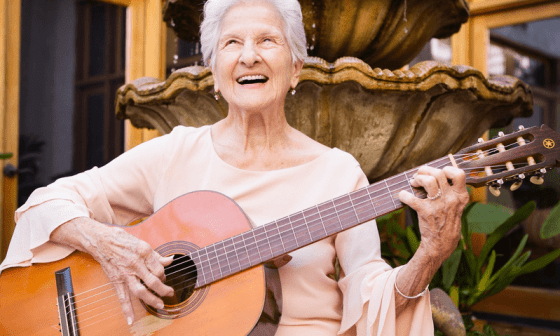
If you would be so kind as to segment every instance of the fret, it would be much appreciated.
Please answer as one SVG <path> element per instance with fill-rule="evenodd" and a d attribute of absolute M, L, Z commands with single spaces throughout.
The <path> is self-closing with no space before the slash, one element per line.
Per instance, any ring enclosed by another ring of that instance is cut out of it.
<path fill-rule="evenodd" d="M 312 237 L 311 237 L 308 229 L 304 225 L 304 223 L 302 223 L 303 215 L 302 213 L 298 213 L 288 217 L 292 226 L 292 229 L 296 236 L 296 241 L 298 246 L 302 246 L 306 245 L 312 241 Z"/>
<path fill-rule="evenodd" d="M 389 193 L 391 192 L 388 185 L 387 180 L 386 178 L 384 181 L 387 187 L 387 189 Z M 396 205 L 393 198 L 391 196 L 391 199 L 393 202 L 394 207 L 396 208 Z"/>
<path fill-rule="evenodd" d="M 287 251 L 284 245 L 284 243 L 279 229 L 277 221 L 275 221 L 265 226 L 267 229 L 267 236 L 271 245 L 271 247 L 274 246 L 273 251 L 275 256 L 278 256 L 285 253 Z M 276 244 L 279 240 L 280 244 L 280 245 Z"/>
<path fill-rule="evenodd" d="M 249 231 L 242 234 L 247 251 L 249 259 L 249 262 L 251 266 L 258 264 L 260 261 L 260 253 L 257 246 L 256 245 L 256 240 L 252 231 Z"/>
<path fill-rule="evenodd" d="M 239 262 L 239 258 L 233 242 L 233 237 L 226 240 L 224 240 L 224 246 L 226 249 L 226 256 L 228 260 L 229 265 L 231 274 L 232 274 L 242 269 L 241 268 Z"/>
<path fill-rule="evenodd" d="M 407 184 L 408 188 L 413 195 L 416 195 L 413 189 L 410 180 L 411 182 L 411 178 L 408 177 L 407 172 L 404 172 L 404 175 L 407 180 Z"/>
<path fill-rule="evenodd" d="M 339 232 L 338 225 L 338 218 L 335 209 L 327 201 L 318 205 L 317 208 L 322 219 L 323 225 L 327 234 L 327 235 L 331 235 L 335 233 Z"/>
<path fill-rule="evenodd" d="M 213 280 L 220 278 L 221 278 L 221 273 L 219 262 L 217 255 L 215 251 L 215 247 L 214 245 L 210 245 L 206 247 L 209 262 Z M 217 270 L 218 272 L 219 270 L 220 274 L 218 277 L 217 275 Z"/>
<path fill-rule="evenodd" d="M 270 259 L 273 255 L 272 250 L 268 241 L 268 239 L 266 235 L 266 230 L 264 226 L 261 226 L 253 230 L 254 236 L 255 236 L 257 249 L 259 250 L 259 255 L 263 261 L 266 260 Z"/>
<path fill-rule="evenodd" d="M 366 221 L 371 219 L 372 215 L 368 214 L 372 211 L 371 210 L 375 211 L 373 205 L 370 200 L 369 194 L 366 188 L 363 188 L 351 193 L 352 203 L 355 208 L 359 221 Z"/>
<path fill-rule="evenodd" d="M 326 232 L 324 229 L 320 215 L 316 207 L 313 207 L 303 211 L 304 218 L 309 231 L 311 237 L 313 241 L 317 241 L 322 238 L 326 236 Z"/>
<path fill-rule="evenodd" d="M 286 251 L 290 251 L 294 248 L 298 247 L 297 240 L 295 234 L 292 229 L 291 224 L 288 217 L 285 217 L 279 220 L 278 221 L 278 227 L 280 234 L 282 240 L 283 240 Z M 294 244 L 295 241 L 295 246 Z"/>
<path fill-rule="evenodd" d="M 208 252 L 206 248 L 204 248 L 203 250 L 202 248 L 202 252 L 200 255 L 200 260 L 202 269 L 204 273 L 205 280 L 207 283 L 215 280 L 216 278 L 213 274 L 209 257 Z M 206 274 L 211 279 L 206 279 Z"/>
<path fill-rule="evenodd" d="M 321 221 L 322 226 L 325 233 L 325 236 L 328 236 L 328 234 L 326 230 L 324 222 L 319 209 L 317 205 L 315 207 L 317 211 L 319 217 Z"/>
<path fill-rule="evenodd" d="M 233 237 L 233 239 L 234 247 L 238 256 L 239 263 L 240 267 L 240 269 L 245 269 L 245 268 L 250 266 L 250 261 L 247 249 L 245 245 L 245 243 L 242 236 L 238 235 Z"/>
<path fill-rule="evenodd" d="M 196 286 L 199 287 L 207 283 L 207 282 L 202 265 L 200 260 L 199 253 L 200 250 L 197 250 L 192 253 L 189 256 L 194 263 L 196 268 L 197 276 L 197 281 Z"/>
<path fill-rule="evenodd" d="M 351 227 L 358 223 L 358 218 L 353 208 L 353 206 L 351 203 L 351 199 L 349 195 L 344 195 L 334 200 L 332 204 L 335 204 L 335 208 L 341 222 L 341 227 L 344 229 Z M 348 207 L 350 204 L 352 208 Z M 342 208 L 341 211 L 337 209 Z"/>
<path fill-rule="evenodd" d="M 340 230 L 343 230 L 344 228 L 342 226 L 338 212 L 336 209 L 336 205 L 335 205 L 333 200 L 329 201 L 332 203 L 334 210 L 338 220 L 337 223 L 339 224 L 340 228 Z"/>
<path fill-rule="evenodd" d="M 220 276 L 223 277 L 229 274 L 231 274 L 231 267 L 230 267 L 228 258 L 226 252 L 226 251 L 223 240 L 214 244 L 220 271 Z"/>
<path fill-rule="evenodd" d="M 289 222 L 289 227 L 291 230 L 294 236 L 295 240 L 296 246 L 302 246 L 302 244 L 299 244 L 298 237 L 294 229 L 293 223 L 292 222 L 290 216 L 287 216 L 287 218 Z"/>

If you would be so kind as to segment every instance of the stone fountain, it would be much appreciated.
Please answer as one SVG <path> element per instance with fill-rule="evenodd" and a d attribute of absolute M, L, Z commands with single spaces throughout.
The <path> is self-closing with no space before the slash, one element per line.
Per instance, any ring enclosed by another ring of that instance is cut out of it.
<path fill-rule="evenodd" d="M 514 117 L 528 117 L 532 112 L 532 96 L 528 86 L 515 78 L 504 76 L 486 78 L 479 70 L 466 66 L 451 66 L 435 62 L 422 62 L 406 70 L 397 70 L 412 60 L 432 37 L 444 38 L 456 33 L 469 16 L 467 0 L 300 0 L 308 44 L 309 57 L 304 65 L 296 95 L 287 95 L 285 106 L 288 122 L 297 129 L 327 146 L 340 148 L 354 155 L 372 182 L 395 174 L 456 151 L 474 142 L 486 129 L 508 125 Z M 131 120 L 135 127 L 156 129 L 165 134 L 178 125 L 199 126 L 216 122 L 227 115 L 227 101 L 213 99 L 213 80 L 211 72 L 205 67 L 193 66 L 177 70 L 165 82 L 152 78 L 141 78 L 121 87 L 117 94 L 117 117 Z M 202 7 L 202 0 L 167 0 L 164 9 L 164 20 L 173 27 L 179 37 L 188 41 L 197 41 Z M 449 304 L 434 309 L 434 319 L 439 328 L 448 328 L 446 334 L 464 335 L 463 321 L 450 322 L 449 316 L 454 315 Z M 433 304 L 438 301 L 434 292 Z"/>
<path fill-rule="evenodd" d="M 529 116 L 532 112 L 532 97 L 528 86 L 513 77 L 504 76 L 487 78 L 478 70 L 465 66 L 450 66 L 435 62 L 422 62 L 406 70 L 388 70 L 383 68 L 397 69 L 408 63 L 432 37 L 445 38 L 458 31 L 470 14 L 466 0 L 300 0 L 310 55 L 303 68 L 296 96 L 288 95 L 286 101 L 287 120 L 291 125 L 325 145 L 342 149 L 354 155 L 372 182 L 433 160 L 471 144 L 488 128 L 508 125 L 514 117 Z M 166 134 L 177 125 L 199 126 L 216 122 L 227 115 L 227 102 L 213 100 L 213 79 L 209 69 L 197 66 L 177 70 L 165 82 L 152 78 L 141 78 L 120 88 L 117 95 L 117 117 L 130 119 L 134 126 L 157 129 Z M 202 2 L 193 0 L 167 0 L 164 10 L 164 18 L 183 40 L 197 41 Z"/>

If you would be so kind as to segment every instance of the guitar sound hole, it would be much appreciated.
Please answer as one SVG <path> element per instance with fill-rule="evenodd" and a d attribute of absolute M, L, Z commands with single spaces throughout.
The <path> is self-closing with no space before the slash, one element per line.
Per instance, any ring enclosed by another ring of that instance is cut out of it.
<path fill-rule="evenodd" d="M 162 297 L 163 301 L 166 306 L 173 306 L 181 303 L 185 301 L 193 294 L 196 283 L 197 275 L 196 266 L 189 256 L 177 254 L 174 254 L 174 260 L 169 266 L 165 267 L 165 271 L 166 279 L 165 284 L 173 288 L 175 292 L 173 297 Z"/>

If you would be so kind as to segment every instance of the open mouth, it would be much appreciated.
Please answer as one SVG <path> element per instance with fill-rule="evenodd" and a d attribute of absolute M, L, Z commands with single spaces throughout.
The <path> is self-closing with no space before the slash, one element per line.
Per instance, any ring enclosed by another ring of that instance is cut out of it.
<path fill-rule="evenodd" d="M 267 77 L 263 75 L 252 75 L 250 76 L 244 76 L 237 79 L 237 82 L 242 85 L 251 84 L 264 83 L 268 81 L 268 77 Z"/>

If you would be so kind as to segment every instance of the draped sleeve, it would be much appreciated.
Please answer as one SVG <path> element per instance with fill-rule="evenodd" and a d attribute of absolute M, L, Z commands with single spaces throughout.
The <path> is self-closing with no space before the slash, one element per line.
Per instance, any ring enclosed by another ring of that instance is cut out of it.
<path fill-rule="evenodd" d="M 381 248 L 379 234 L 374 220 L 338 234 L 335 243 L 336 252 L 342 269 L 342 276 L 338 283 L 343 296 L 343 313 L 339 334 L 354 334 L 360 336 L 399 336 L 403 335 L 418 336 L 432 336 L 434 332 L 430 304 L 429 294 L 411 302 L 403 312 L 396 316 L 395 305 L 395 295 L 399 295 L 394 289 L 398 268 L 392 269 L 381 257 Z M 362 172 L 357 188 L 366 186 L 368 182 Z"/>
<path fill-rule="evenodd" d="M 73 252 L 72 248 L 48 241 L 52 231 L 65 222 L 78 217 L 90 217 L 100 222 L 123 225 L 153 213 L 153 200 L 158 183 L 169 160 L 169 148 L 172 144 L 173 132 L 139 145 L 121 155 L 106 165 L 100 168 L 95 167 L 90 170 L 71 177 L 62 178 L 47 186 L 34 191 L 25 204 L 18 209 L 15 214 L 16 226 L 6 258 L 0 266 L 0 270 L 14 266 L 27 266 L 36 262 L 48 262 L 61 259 Z"/>

